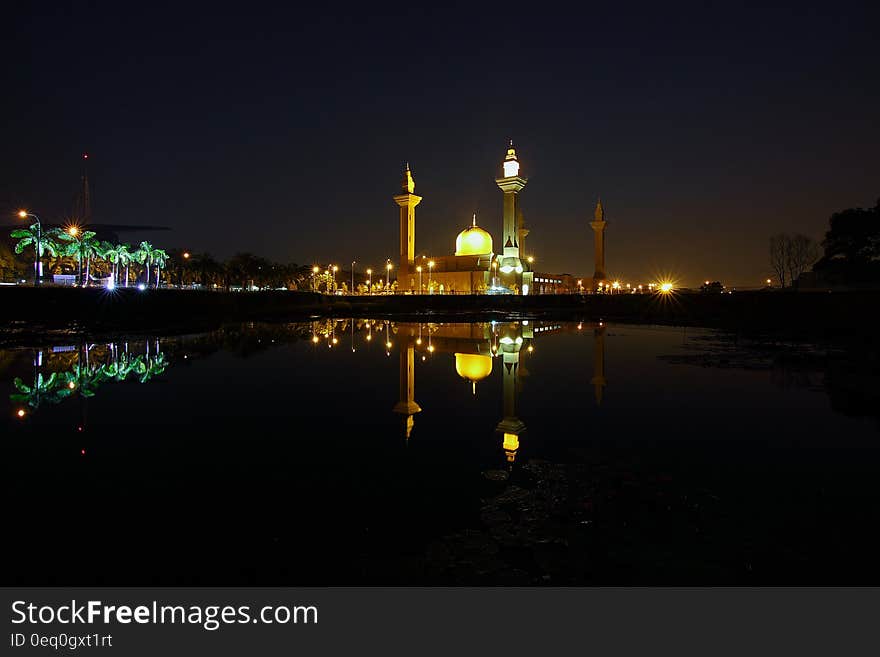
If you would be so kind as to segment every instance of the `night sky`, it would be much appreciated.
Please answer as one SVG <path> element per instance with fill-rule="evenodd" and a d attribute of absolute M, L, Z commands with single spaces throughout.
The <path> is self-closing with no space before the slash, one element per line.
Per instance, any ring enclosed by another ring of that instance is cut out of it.
<path fill-rule="evenodd" d="M 529 183 L 521 198 L 538 270 L 592 274 L 592 236 L 588 225 L 598 195 L 607 207 L 607 267 L 610 275 L 636 283 L 669 273 L 690 286 L 709 278 L 740 286 L 758 285 L 768 274 L 767 237 L 778 231 L 800 231 L 820 240 L 832 211 L 874 204 L 880 194 L 880 12 L 868 3 L 747 7 L 729 2 L 685 4 L 657 3 L 434 3 L 422 10 L 413 3 L 299 6 L 135 3 L 24 3 L 3 13 L 4 82 L 0 210 L 10 213 L 22 204 L 52 222 L 71 212 L 84 151 L 89 151 L 95 222 L 169 225 L 173 232 L 124 236 L 226 257 L 245 250 L 286 262 L 380 264 L 397 254 L 397 194 L 404 162 L 410 161 L 422 203 L 417 210 L 416 252 L 448 254 L 473 212 L 501 245 L 501 193 L 494 184 L 508 139 L 513 138 Z"/>

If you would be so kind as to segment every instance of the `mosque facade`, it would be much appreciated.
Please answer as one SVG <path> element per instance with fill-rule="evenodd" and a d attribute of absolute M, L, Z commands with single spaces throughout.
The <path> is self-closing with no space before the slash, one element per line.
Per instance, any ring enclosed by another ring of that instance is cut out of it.
<path fill-rule="evenodd" d="M 416 256 L 415 209 L 423 198 L 415 194 L 415 182 L 408 163 L 403 175 L 401 192 L 393 197 L 399 208 L 400 245 L 397 284 L 399 292 L 411 294 L 553 294 L 594 291 L 606 280 L 604 256 L 605 216 L 601 201 L 597 205 L 593 220 L 595 272 L 592 278 L 576 278 L 569 274 L 536 273 L 532 266 L 533 258 L 526 250 L 525 243 L 530 231 L 525 225 L 519 199 L 529 180 L 520 175 L 520 163 L 511 140 L 501 167 L 501 176 L 494 180 L 503 195 L 501 243 L 495 243 L 491 234 L 477 224 L 477 216 L 456 236 L 454 253 L 450 255 Z"/>

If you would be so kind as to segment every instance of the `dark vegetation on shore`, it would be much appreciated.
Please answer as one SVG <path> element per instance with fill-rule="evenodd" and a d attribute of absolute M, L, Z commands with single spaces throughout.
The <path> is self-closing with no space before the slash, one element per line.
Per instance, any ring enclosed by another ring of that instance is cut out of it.
<path fill-rule="evenodd" d="M 121 330 L 169 333 L 202 331 L 236 321 L 299 321 L 317 317 L 389 317 L 402 321 L 482 321 L 517 317 L 554 320 L 596 320 L 719 328 L 747 334 L 768 334 L 794 339 L 854 339 L 873 341 L 877 332 L 876 321 L 880 312 L 880 290 L 826 292 L 759 291 L 728 294 L 574 295 L 499 296 L 331 296 L 305 292 L 269 292 L 235 293 L 165 290 L 118 289 L 112 292 L 102 289 L 32 288 L 23 286 L 0 288 L 0 326 L 7 337 L 60 330 L 85 332 Z"/>

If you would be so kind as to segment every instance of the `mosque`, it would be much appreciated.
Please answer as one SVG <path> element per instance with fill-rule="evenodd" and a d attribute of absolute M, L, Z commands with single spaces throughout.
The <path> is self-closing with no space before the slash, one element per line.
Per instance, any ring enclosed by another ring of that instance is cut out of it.
<path fill-rule="evenodd" d="M 605 217 L 601 202 L 597 206 L 592 226 L 595 240 L 595 272 L 592 279 L 581 279 L 576 289 L 569 274 L 545 274 L 532 270 L 534 259 L 526 250 L 525 243 L 530 230 L 525 227 L 522 211 L 519 206 L 519 196 L 529 180 L 520 175 L 520 163 L 511 140 L 502 164 L 502 176 L 494 180 L 503 194 L 503 218 L 500 250 L 496 252 L 492 236 L 477 224 L 477 217 L 473 216 L 471 224 L 457 235 L 454 255 L 415 256 L 415 208 L 423 199 L 415 193 L 415 182 L 408 164 L 404 172 L 401 193 L 393 197 L 399 208 L 400 234 L 400 261 L 397 280 L 398 291 L 402 293 L 479 294 L 516 294 L 574 292 L 581 290 L 594 290 L 605 281 L 604 248 Z"/>

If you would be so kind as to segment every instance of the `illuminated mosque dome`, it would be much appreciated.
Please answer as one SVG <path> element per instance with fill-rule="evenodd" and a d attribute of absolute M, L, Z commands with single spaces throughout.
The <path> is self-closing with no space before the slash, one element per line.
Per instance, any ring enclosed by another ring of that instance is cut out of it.
<path fill-rule="evenodd" d="M 492 359 L 488 356 L 475 354 L 455 353 L 455 365 L 457 374 L 461 377 L 472 382 L 475 391 L 475 386 L 476 382 L 486 378 L 492 373 Z"/>
<path fill-rule="evenodd" d="M 456 247 L 455 256 L 486 255 L 493 253 L 493 241 L 490 234 L 476 225 L 476 216 L 474 215 L 472 226 L 468 227 L 457 236 L 456 241 Z"/>

